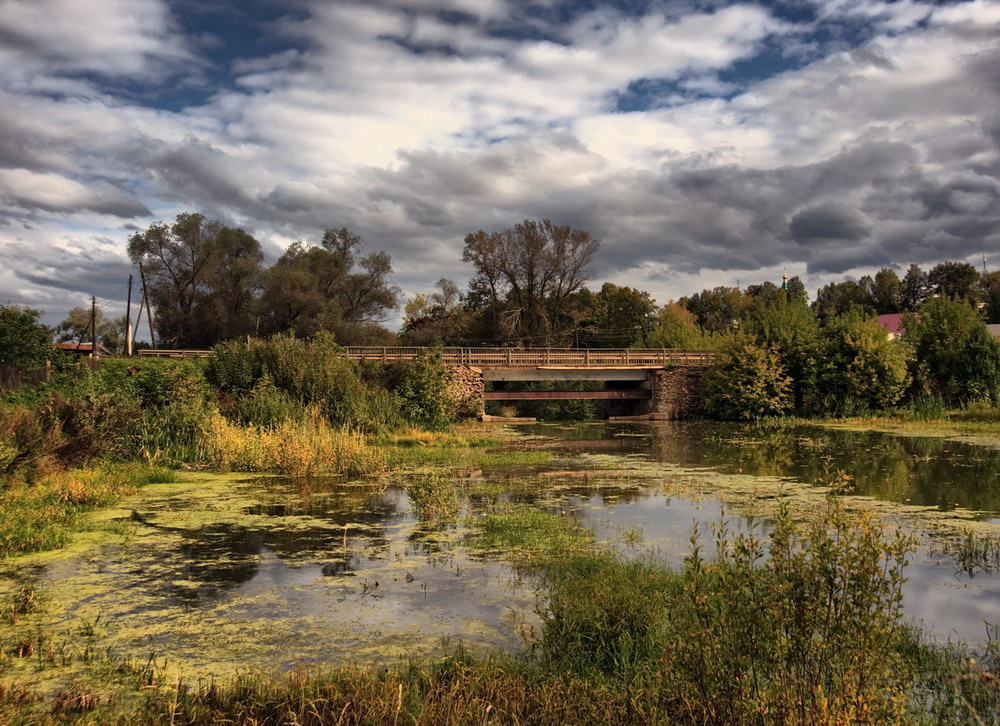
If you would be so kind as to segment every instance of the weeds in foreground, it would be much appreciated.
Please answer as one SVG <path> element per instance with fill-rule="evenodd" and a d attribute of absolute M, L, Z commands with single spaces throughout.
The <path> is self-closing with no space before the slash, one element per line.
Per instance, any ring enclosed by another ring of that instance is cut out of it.
<path fill-rule="evenodd" d="M 760 525 L 735 532 L 723 523 L 713 531 L 714 551 L 707 555 L 696 531 L 684 568 L 672 572 L 651 561 L 630 561 L 588 548 L 585 534 L 566 516 L 521 508 L 497 511 L 479 520 L 484 548 L 518 562 L 528 558 L 544 592 L 543 629 L 534 649 L 521 655 L 474 658 L 460 650 L 439 662 L 382 668 L 299 669 L 279 678 L 248 671 L 226 680 L 189 684 L 165 681 L 148 665 L 98 658 L 92 668 L 122 685 L 115 692 L 81 681 L 46 699 L 29 687 L 12 684 L 0 689 L 0 722 L 41 724 L 78 722 L 130 724 L 471 724 L 781 724 L 1000 724 L 1000 647 L 993 636 L 982 653 L 935 645 L 901 622 L 901 585 L 911 538 L 869 514 L 844 512 L 833 498 L 811 521 L 796 525 L 782 509 L 766 533 Z M 562 543 L 555 548 L 544 543 L 547 533 Z M 42 658 L 38 667 L 60 667 Z"/>

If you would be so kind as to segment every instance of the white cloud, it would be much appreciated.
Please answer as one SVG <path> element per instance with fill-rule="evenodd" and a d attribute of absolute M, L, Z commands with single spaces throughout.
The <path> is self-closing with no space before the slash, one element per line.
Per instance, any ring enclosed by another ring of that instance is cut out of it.
<path fill-rule="evenodd" d="M 113 76 L 144 76 L 154 72 L 156 63 L 164 59 L 194 63 L 194 58 L 186 49 L 183 39 L 174 31 L 167 7 L 161 0 L 102 0 L 98 2 L 78 2 L 74 0 L 3 0 L 0 4 L 7 44 L 0 55 L 7 74 L 12 71 L 25 73 L 57 69 L 61 72 L 89 73 L 95 72 Z"/>

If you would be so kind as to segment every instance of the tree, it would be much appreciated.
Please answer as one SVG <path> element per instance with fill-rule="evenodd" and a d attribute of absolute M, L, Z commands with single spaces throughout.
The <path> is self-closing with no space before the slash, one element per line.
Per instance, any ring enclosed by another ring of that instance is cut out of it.
<path fill-rule="evenodd" d="M 950 404 L 962 403 L 979 398 L 989 398 L 995 403 L 1000 402 L 1000 344 L 989 332 L 980 314 L 968 301 L 955 298 L 940 297 L 927 300 L 921 308 L 918 316 L 905 317 L 905 340 L 912 345 L 915 355 L 914 387 L 917 393 L 937 395 Z"/>
<path fill-rule="evenodd" d="M 874 283 L 869 276 L 867 280 L 859 281 L 850 280 L 837 283 L 831 283 L 818 290 L 816 300 L 812 307 L 821 321 L 825 321 L 835 317 L 845 314 L 854 308 L 859 308 L 869 313 L 874 313 L 876 308 L 873 293 Z"/>
<path fill-rule="evenodd" d="M 462 260 L 474 264 L 476 272 L 469 284 L 468 301 L 473 309 L 493 321 L 493 337 L 512 341 L 520 341 L 529 345 L 565 343 L 573 322 L 566 314 L 568 301 L 589 279 L 591 262 L 601 243 L 586 231 L 555 225 L 547 219 L 541 222 L 526 219 L 513 227 L 499 232 L 488 233 L 482 230 L 466 236 Z"/>
<path fill-rule="evenodd" d="M 889 268 L 882 268 L 874 276 L 872 295 L 876 313 L 880 315 L 900 313 L 903 302 L 903 286 L 896 272 Z"/>
<path fill-rule="evenodd" d="M 709 332 L 730 332 L 737 327 L 748 302 L 741 291 L 735 287 L 719 286 L 710 290 L 706 289 L 689 297 L 683 297 L 677 302 L 683 307 L 695 315 L 698 326 Z"/>
<path fill-rule="evenodd" d="M 457 285 L 449 278 L 441 278 L 435 285 L 436 291 L 430 294 L 418 293 L 405 304 L 402 339 L 409 345 L 425 345 L 439 340 L 446 344 L 454 343 L 464 335 L 467 322 L 466 312 L 461 303 L 461 294 Z"/>
<path fill-rule="evenodd" d="M 92 318 L 96 315 L 96 337 L 99 344 L 109 351 L 120 354 L 125 349 L 126 323 L 125 317 L 110 319 L 106 318 L 100 308 L 77 307 L 70 311 L 69 315 L 54 328 L 54 334 L 56 342 L 89 343 L 94 335 L 92 328 L 95 322 Z"/>
<path fill-rule="evenodd" d="M 816 382 L 816 369 L 818 354 L 819 321 L 803 296 L 790 301 L 786 296 L 780 295 L 769 304 L 763 305 L 755 303 L 746 312 L 740 329 L 763 347 L 777 351 L 784 371 L 790 376 L 792 394 L 795 408 L 802 410 L 811 406 Z"/>
<path fill-rule="evenodd" d="M 595 293 L 585 288 L 578 294 L 583 317 L 577 337 L 580 346 L 587 347 L 606 347 L 613 348 L 632 347 L 639 343 L 649 328 L 656 305 L 649 293 L 628 287 L 606 282 L 599 292 Z"/>
<path fill-rule="evenodd" d="M 388 284 L 388 276 L 392 271 L 390 256 L 383 251 L 358 258 L 362 242 L 361 238 L 345 228 L 326 230 L 319 247 L 295 242 L 263 276 L 260 316 L 261 332 L 265 334 L 292 332 L 299 337 L 309 337 L 321 330 L 331 331 L 340 343 L 346 345 L 369 342 L 379 337 L 379 331 L 389 334 L 377 325 L 387 319 L 389 312 L 397 308 L 399 289 Z"/>
<path fill-rule="evenodd" d="M 865 314 L 857 308 L 844 315 L 830 320 L 822 330 L 820 367 L 818 387 L 824 399 L 824 410 L 840 415 L 863 413 L 885 409 L 895 405 L 903 396 L 910 381 L 909 365 L 910 347 L 901 340 L 889 340 L 887 331 L 878 323 L 877 318 Z"/>
<path fill-rule="evenodd" d="M 51 330 L 38 322 L 42 312 L 34 309 L 12 305 L 0 306 L 0 365 L 8 365 L 22 367 L 31 367 L 42 366 L 52 355 Z"/>
<path fill-rule="evenodd" d="M 978 301 L 979 283 L 980 274 L 972 264 L 966 263 L 949 261 L 938 264 L 928 272 L 927 280 L 933 294 L 940 296 L 956 297 L 973 302 Z"/>
<path fill-rule="evenodd" d="M 793 409 L 792 380 L 785 369 L 780 351 L 773 345 L 759 343 L 751 337 L 743 334 L 736 334 L 724 345 L 716 362 L 706 375 L 704 380 L 707 411 L 721 419 L 750 420 L 784 415 Z"/>
<path fill-rule="evenodd" d="M 930 296 L 931 293 L 927 275 L 917 264 L 911 264 L 901 283 L 902 287 L 902 312 L 916 312 Z"/>
<path fill-rule="evenodd" d="M 146 231 L 129 236 L 128 253 L 134 264 L 141 265 L 145 273 L 151 302 L 156 306 L 155 323 L 159 341 L 166 346 L 200 348 L 210 347 L 220 341 L 244 336 L 255 332 L 253 313 L 255 302 L 254 292 L 259 281 L 262 257 L 259 242 L 241 229 L 228 227 L 217 221 L 208 221 L 202 214 L 182 213 L 171 226 L 156 221 Z"/>
<path fill-rule="evenodd" d="M 985 304 L 986 322 L 990 324 L 1000 323 L 1000 271 L 985 274 L 981 277 L 979 282 L 980 290 L 980 298 Z"/>
<path fill-rule="evenodd" d="M 681 348 L 702 347 L 705 337 L 697 324 L 695 315 L 676 302 L 671 301 L 654 312 L 649 328 L 642 342 L 643 347 L 658 348 Z"/>

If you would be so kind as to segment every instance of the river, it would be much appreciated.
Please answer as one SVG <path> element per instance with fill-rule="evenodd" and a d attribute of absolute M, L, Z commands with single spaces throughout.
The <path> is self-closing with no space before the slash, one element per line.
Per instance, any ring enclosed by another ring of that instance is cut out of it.
<path fill-rule="evenodd" d="M 844 496 L 881 505 L 888 517 L 921 529 L 926 514 L 929 529 L 948 532 L 946 522 L 968 520 L 987 532 L 1000 533 L 1000 449 L 929 437 L 909 437 L 807 426 L 778 427 L 666 422 L 615 424 L 521 425 L 527 446 L 552 450 L 553 458 L 544 465 L 455 470 L 458 512 L 449 518 L 420 516 L 405 492 L 411 474 L 393 473 L 378 482 L 195 474 L 178 483 L 154 485 L 101 517 L 120 524 L 122 536 L 24 560 L 6 577 L 31 577 L 46 599 L 47 626 L 63 642 L 89 638 L 116 654 L 153 659 L 189 679 L 221 675 L 251 666 L 280 671 L 299 665 L 375 664 L 411 657 L 435 657 L 462 643 L 475 650 L 528 648 L 538 635 L 538 596 L 531 578 L 518 575 L 504 556 L 485 556 L 469 545 L 476 538 L 475 517 L 503 500 L 561 513 L 592 531 L 601 546 L 677 566 L 687 552 L 694 523 L 705 533 L 724 516 L 732 527 L 746 527 L 753 506 L 784 496 L 811 496 L 833 483 Z M 988 623 L 1000 621 L 1000 577 L 985 571 L 962 571 L 932 536 L 923 540 L 906 572 L 905 613 L 942 639 L 986 640 Z"/>

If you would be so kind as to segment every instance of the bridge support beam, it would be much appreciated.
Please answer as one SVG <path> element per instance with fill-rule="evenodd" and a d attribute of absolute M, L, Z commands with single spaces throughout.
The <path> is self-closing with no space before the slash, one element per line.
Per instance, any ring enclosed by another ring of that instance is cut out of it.
<path fill-rule="evenodd" d="M 672 420 L 689 418 L 703 410 L 703 376 L 710 366 L 679 366 L 654 372 L 651 379 L 651 387 L 652 395 L 646 412 L 650 418 Z"/>

